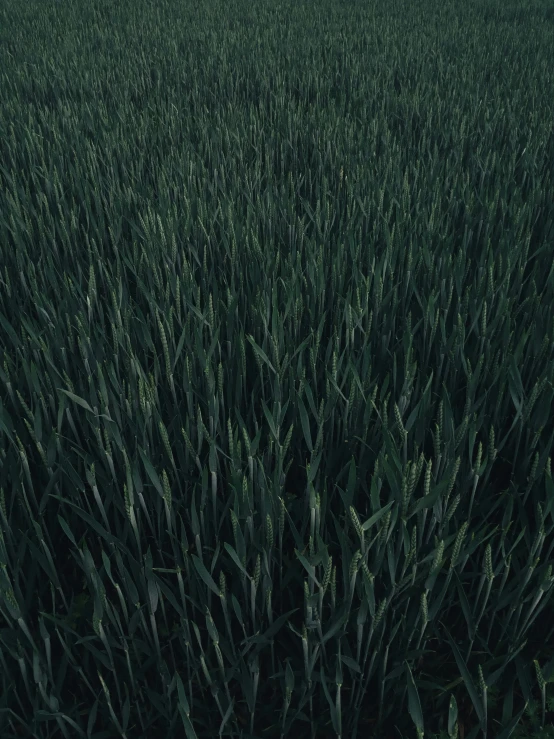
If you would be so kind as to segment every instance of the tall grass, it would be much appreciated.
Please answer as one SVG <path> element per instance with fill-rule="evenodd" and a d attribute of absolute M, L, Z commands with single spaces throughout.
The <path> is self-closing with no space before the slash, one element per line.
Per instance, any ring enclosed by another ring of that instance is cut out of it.
<path fill-rule="evenodd" d="M 552 29 L 546 4 L 506 5 L 495 2 L 352 3 L 230 2 L 68 2 L 2 3 L 0 18 L 0 735 L 7 737 L 311 737 L 400 736 L 507 737 L 524 725 L 548 732 L 550 684 L 554 675 L 552 592 L 554 485 L 552 478 L 554 349 L 554 171 Z"/>

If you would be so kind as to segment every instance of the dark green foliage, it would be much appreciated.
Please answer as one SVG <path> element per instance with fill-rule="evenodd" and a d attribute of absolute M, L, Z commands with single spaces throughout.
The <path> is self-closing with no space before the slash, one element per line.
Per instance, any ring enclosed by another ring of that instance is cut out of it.
<path fill-rule="evenodd" d="M 545 1 L 294 2 L 43 0 L 0 6 L 0 737 L 237 737 L 242 739 L 429 736 L 548 737 L 553 736 L 554 622 L 552 618 L 554 487 L 552 476 L 554 373 L 554 159 L 551 3 Z"/>

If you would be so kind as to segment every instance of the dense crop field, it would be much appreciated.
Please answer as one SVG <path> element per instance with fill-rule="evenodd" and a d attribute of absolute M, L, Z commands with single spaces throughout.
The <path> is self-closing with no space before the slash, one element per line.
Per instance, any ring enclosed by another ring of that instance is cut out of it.
<path fill-rule="evenodd" d="M 551 0 L 272 1 L 2 0 L 0 4 L 0 737 L 109 739 L 113 737 L 283 739 L 554 737 L 554 480 L 554 7 Z"/>

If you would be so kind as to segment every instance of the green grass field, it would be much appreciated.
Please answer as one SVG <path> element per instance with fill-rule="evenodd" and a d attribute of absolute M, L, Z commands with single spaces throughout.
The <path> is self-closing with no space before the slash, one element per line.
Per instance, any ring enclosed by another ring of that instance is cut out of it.
<path fill-rule="evenodd" d="M 122 0 L 0 2 L 0 738 L 107 739 L 233 737 L 237 739 L 545 738 L 554 736 L 553 483 L 554 313 L 554 20 L 552 1 L 446 0 L 346 2 Z"/>

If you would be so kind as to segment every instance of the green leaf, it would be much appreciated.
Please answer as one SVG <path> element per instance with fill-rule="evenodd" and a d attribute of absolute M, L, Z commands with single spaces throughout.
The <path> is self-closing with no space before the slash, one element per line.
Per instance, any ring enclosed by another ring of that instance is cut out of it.
<path fill-rule="evenodd" d="M 346 494 L 346 500 L 349 508 L 353 500 L 357 478 L 356 464 L 354 457 L 352 457 L 350 463 Z"/>
<path fill-rule="evenodd" d="M 468 627 L 468 631 L 470 639 L 473 639 L 475 634 L 475 626 L 473 617 L 468 600 L 458 574 L 455 569 L 453 571 L 453 575 L 456 582 L 461 607 Z"/>
<path fill-rule="evenodd" d="M 482 728 L 484 728 L 485 718 L 482 701 L 478 694 L 466 664 L 448 630 L 441 620 L 440 622 L 443 627 L 452 650 L 459 669 L 480 722 Z"/>
<path fill-rule="evenodd" d="M 122 708 L 122 728 L 124 733 L 126 732 L 128 727 L 130 715 L 130 698 L 128 694 L 127 695 L 124 704 Z M 126 683 L 125 688 L 126 692 L 128 691 Z M 85 737 L 84 732 L 82 737 Z"/>
<path fill-rule="evenodd" d="M 174 372 L 178 360 L 182 350 L 187 329 L 187 324 L 185 324 L 176 350 L 175 356 L 172 367 L 172 372 Z"/>
<path fill-rule="evenodd" d="M 256 343 L 251 335 L 247 335 L 246 337 L 249 342 L 252 346 L 254 350 L 258 355 L 268 366 L 275 374 L 276 372 L 271 363 L 269 359 L 263 350 Z"/>
<path fill-rule="evenodd" d="M 274 439 L 277 440 L 277 432 L 274 420 L 272 415 L 267 407 L 266 403 L 264 401 L 261 397 L 262 408 L 265 416 L 268 423 Z"/>
<path fill-rule="evenodd" d="M 509 739 L 516 727 L 518 725 L 526 710 L 529 702 L 525 702 L 525 704 L 518 714 L 514 717 L 504 729 L 498 734 L 496 739 Z"/>
<path fill-rule="evenodd" d="M 348 666 L 348 667 L 356 672 L 360 673 L 361 669 L 357 662 L 351 658 L 345 655 L 341 655 L 341 661 Z"/>
<path fill-rule="evenodd" d="M 338 718 L 335 703 L 332 699 L 329 692 L 324 672 L 321 666 L 320 671 L 321 680 L 325 695 L 329 704 L 331 713 L 331 717 L 334 730 L 339 736 Z"/>
<path fill-rule="evenodd" d="M 531 703 L 533 701 L 530 683 L 529 683 L 527 671 L 527 666 L 520 655 L 518 655 L 515 660 L 518 679 L 522 692 L 526 702 Z"/>
<path fill-rule="evenodd" d="M 191 555 L 196 570 L 204 582 L 210 589 L 216 595 L 219 597 L 220 593 L 219 589 L 208 571 L 205 566 L 199 558 L 194 554 Z"/>
<path fill-rule="evenodd" d="M 68 391 L 61 388 L 57 388 L 62 392 L 79 405 L 89 412 L 94 413 L 92 409 L 88 403 L 82 398 Z"/>
<path fill-rule="evenodd" d="M 313 446 L 308 416 L 305 406 L 299 394 L 297 397 L 298 404 L 298 408 L 300 415 L 301 419 L 301 423 L 306 443 L 311 454 L 313 451 Z"/>
<path fill-rule="evenodd" d="M 410 431 L 417 417 L 421 401 L 419 401 L 415 407 L 411 412 L 404 426 L 406 433 Z"/>
<path fill-rule="evenodd" d="M 294 674 L 290 666 L 289 657 L 286 661 L 285 682 L 286 688 L 292 693 L 294 688 L 295 680 Z"/>
<path fill-rule="evenodd" d="M 0 397 L 0 430 L 4 431 L 11 442 L 15 445 L 15 440 L 11 432 L 14 428 L 12 420 L 8 412 L 4 406 Z"/>
<path fill-rule="evenodd" d="M 100 388 L 100 393 L 101 393 L 105 408 L 108 408 L 109 404 L 109 399 L 104 377 L 100 364 L 98 367 L 98 376 Z"/>
<path fill-rule="evenodd" d="M 297 557 L 300 561 L 308 573 L 310 578 L 316 585 L 318 587 L 320 586 L 315 576 L 315 567 L 311 565 L 303 555 L 295 548 L 295 553 Z"/>
<path fill-rule="evenodd" d="M 7 320 L 1 312 L 0 314 L 0 322 L 11 339 L 13 343 L 15 350 L 20 346 L 20 341 L 15 331 L 11 325 Z"/>
<path fill-rule="evenodd" d="M 309 385 L 305 385 L 303 389 L 308 399 L 308 403 L 309 405 L 315 420 L 316 420 L 316 424 L 319 420 L 318 410 L 315 404 L 312 391 Z"/>
<path fill-rule="evenodd" d="M 376 523 L 387 513 L 394 504 L 394 501 L 391 501 L 385 506 L 372 516 L 365 522 L 362 524 L 362 528 L 365 532 L 372 527 Z"/>
<path fill-rule="evenodd" d="M 37 406 L 34 412 L 34 429 L 35 435 L 38 441 L 42 443 L 42 416 L 40 406 Z"/>
<path fill-rule="evenodd" d="M 224 542 L 224 547 L 242 573 L 246 575 L 249 580 L 252 580 L 252 577 L 248 574 L 243 565 L 238 555 L 232 546 L 231 546 L 226 542 Z M 218 593 L 219 596 L 219 590 Z"/>
<path fill-rule="evenodd" d="M 322 641 L 323 644 L 333 637 L 343 626 L 348 620 L 349 615 L 349 611 L 346 611 L 346 607 L 344 605 L 342 615 L 339 616 L 335 622 L 331 627 L 324 635 Z"/>
<path fill-rule="evenodd" d="M 372 476 L 371 485 L 370 495 L 371 507 L 373 511 L 378 512 L 380 505 L 380 492 L 378 488 L 378 481 L 376 476 Z"/>
<path fill-rule="evenodd" d="M 219 729 L 218 733 L 220 737 L 222 736 L 224 727 L 229 719 L 233 710 L 235 702 L 235 698 L 233 697 L 231 702 L 228 707 L 224 715 L 221 723 Z"/>
<path fill-rule="evenodd" d="M 95 519 L 84 512 L 81 508 L 64 497 L 52 494 L 51 497 L 57 499 L 61 502 L 72 507 L 80 517 L 102 537 L 106 541 L 111 544 L 113 544 L 122 549 L 123 547 L 122 542 L 105 530 Z"/>
<path fill-rule="evenodd" d="M 551 476 L 549 476 L 545 471 L 545 484 L 546 496 L 548 501 L 545 510 L 544 514 L 545 520 L 549 512 L 554 520 L 554 483 Z"/>
<path fill-rule="evenodd" d="M 454 737 L 457 726 L 458 711 L 457 704 L 456 700 L 454 695 L 451 695 L 449 707 L 448 724 L 448 731 L 449 737 Z"/>
<path fill-rule="evenodd" d="M 155 614 L 156 612 L 159 600 L 159 592 L 155 580 L 147 575 L 147 588 L 150 608 L 151 610 L 151 614 Z"/>
<path fill-rule="evenodd" d="M 160 495 L 163 495 L 163 488 L 160 480 L 156 472 L 151 463 L 142 449 L 138 447 L 139 452 L 147 473 L 151 481 Z"/>
<path fill-rule="evenodd" d="M 251 646 L 253 643 L 261 646 L 254 651 L 259 652 L 266 645 L 270 642 L 273 637 L 288 620 L 292 614 L 300 609 L 296 608 L 286 612 L 277 619 L 274 622 L 263 634 L 255 633 L 257 634 L 243 641 L 246 646 L 241 655 L 244 656 L 251 651 Z"/>
<path fill-rule="evenodd" d="M 50 435 L 48 443 L 46 455 L 47 457 L 47 464 L 52 468 L 55 462 L 57 453 L 56 442 L 56 437 L 54 429 Z M 10 435 L 7 436 L 11 439 Z M 1 424 L 1 417 L 0 422 Z"/>
<path fill-rule="evenodd" d="M 434 487 L 432 491 L 429 495 L 425 496 L 418 501 L 410 511 L 407 518 L 410 518 L 424 508 L 432 508 L 437 501 L 441 494 L 447 487 L 449 483 L 449 479 L 445 479 Z"/>
<path fill-rule="evenodd" d="M 199 522 L 196 508 L 195 495 L 196 490 L 193 490 L 192 493 L 190 505 L 191 525 L 192 530 L 195 537 L 200 535 L 200 531 Z"/>
<path fill-rule="evenodd" d="M 408 710 L 417 729 L 419 734 L 423 735 L 424 729 L 424 723 L 419 695 L 407 660 L 405 663 L 408 685 Z"/>
<path fill-rule="evenodd" d="M 187 739 L 198 739 L 191 722 L 189 718 L 190 710 L 180 675 L 175 672 L 178 696 L 177 707 L 184 726 Z"/>
<path fill-rule="evenodd" d="M 310 464 L 309 469 L 307 472 L 307 485 L 309 486 L 315 479 L 323 453 L 324 449 L 321 449 L 317 456 Z"/>
<path fill-rule="evenodd" d="M 384 458 L 382 460 L 382 464 L 389 484 L 393 490 L 398 487 L 403 475 L 403 467 L 398 454 L 393 438 L 389 432 L 384 432 L 384 438 L 386 449 L 390 459 L 388 460 Z M 389 461 L 394 463 L 394 467 L 389 464 Z"/>
<path fill-rule="evenodd" d="M 494 672 L 487 676 L 487 684 L 489 688 L 493 686 L 498 680 L 504 671 L 508 664 L 516 658 L 517 654 L 523 650 L 528 640 L 524 640 L 518 647 L 515 651 L 509 653 L 509 656 L 505 657 L 503 663 L 500 668 L 494 671 Z"/>
<path fill-rule="evenodd" d="M 77 544 L 73 535 L 65 519 L 58 515 L 57 517 L 60 524 L 63 530 L 75 547 L 77 548 Z"/>

